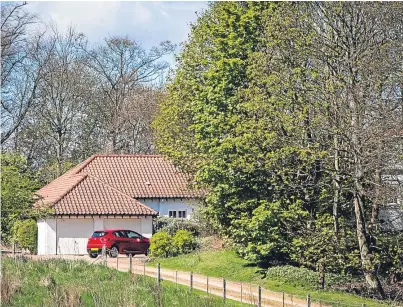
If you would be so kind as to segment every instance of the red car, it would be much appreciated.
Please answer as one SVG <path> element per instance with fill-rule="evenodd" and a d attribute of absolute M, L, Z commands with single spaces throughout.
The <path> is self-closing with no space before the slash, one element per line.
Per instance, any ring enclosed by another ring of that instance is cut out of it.
<path fill-rule="evenodd" d="M 96 258 L 102 251 L 103 246 L 105 246 L 107 251 L 111 257 L 116 258 L 119 253 L 128 255 L 143 254 L 147 255 L 149 250 L 150 243 L 149 239 L 144 237 L 135 231 L 122 229 L 109 229 L 107 230 L 103 230 L 95 231 L 92 235 L 88 240 L 87 247 L 87 252 L 91 258 Z"/>

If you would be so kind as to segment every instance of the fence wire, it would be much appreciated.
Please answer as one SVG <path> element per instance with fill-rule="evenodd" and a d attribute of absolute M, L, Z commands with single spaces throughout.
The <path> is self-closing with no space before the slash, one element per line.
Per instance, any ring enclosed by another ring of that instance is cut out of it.
<path fill-rule="evenodd" d="M 255 306 L 282 307 L 365 307 L 376 306 L 376 302 L 370 305 L 345 303 L 337 301 L 317 301 L 311 300 L 309 294 L 305 297 L 269 290 L 250 283 L 229 281 L 222 278 L 210 277 L 200 274 L 168 269 L 159 267 L 159 271 L 156 267 L 147 266 L 145 262 L 141 264 L 133 262 L 131 257 L 118 257 L 114 258 L 108 257 L 108 252 L 105 250 L 99 257 L 95 259 L 79 256 L 52 255 L 32 256 L 14 253 L 15 254 L 2 254 L 3 257 L 12 257 L 17 261 L 23 261 L 28 258 L 34 260 L 41 261 L 51 259 L 63 259 L 69 261 L 83 260 L 95 265 L 104 265 L 117 270 L 130 273 L 157 278 L 158 275 L 162 281 L 166 280 L 178 284 L 188 286 L 190 291 L 194 289 L 200 290 L 210 295 L 220 296 L 224 299 L 230 299 Z M 383 302 L 379 302 L 379 306 L 388 306 Z M 403 306 L 395 304 L 396 307 Z"/>

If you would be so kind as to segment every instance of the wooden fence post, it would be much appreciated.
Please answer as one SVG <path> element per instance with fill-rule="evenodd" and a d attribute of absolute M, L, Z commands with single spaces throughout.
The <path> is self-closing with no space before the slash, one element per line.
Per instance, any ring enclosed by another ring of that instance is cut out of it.
<path fill-rule="evenodd" d="M 106 247 L 107 246 L 103 245 L 102 250 L 102 255 L 104 259 L 104 265 L 107 266 L 107 254 Z"/>
<path fill-rule="evenodd" d="M 282 293 L 282 307 L 285 307 L 285 295 L 283 290 Z"/>
<path fill-rule="evenodd" d="M 309 293 L 307 296 L 307 307 L 311 307 L 311 299 Z"/>
<path fill-rule="evenodd" d="M 260 285 L 258 288 L 258 306 L 261 307 L 262 301 L 262 289 Z"/>
<path fill-rule="evenodd" d="M 223 279 L 223 300 L 225 304 L 226 298 L 226 281 L 227 280 Z"/>
<path fill-rule="evenodd" d="M 157 278 L 158 286 L 159 286 L 161 281 L 160 278 L 160 263 L 158 263 L 157 266 Z"/>
<path fill-rule="evenodd" d="M 131 274 L 132 272 L 132 254 L 130 254 L 129 257 L 129 268 Z"/>
<path fill-rule="evenodd" d="M 15 259 L 16 255 L 16 241 L 14 238 L 13 243 L 13 256 Z"/>
<path fill-rule="evenodd" d="M 193 284 L 193 273 L 191 270 L 190 275 L 190 294 L 192 292 Z"/>

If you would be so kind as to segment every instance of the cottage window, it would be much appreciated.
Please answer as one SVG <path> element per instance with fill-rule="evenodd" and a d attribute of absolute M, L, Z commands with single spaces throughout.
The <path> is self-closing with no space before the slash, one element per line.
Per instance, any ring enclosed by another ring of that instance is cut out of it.
<path fill-rule="evenodd" d="M 186 218 L 186 210 L 181 210 L 183 211 L 169 211 L 169 217 L 174 218 Z"/>

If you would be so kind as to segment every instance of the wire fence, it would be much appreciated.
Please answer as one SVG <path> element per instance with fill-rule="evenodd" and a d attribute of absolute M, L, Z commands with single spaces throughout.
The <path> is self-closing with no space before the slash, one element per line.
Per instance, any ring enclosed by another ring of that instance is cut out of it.
<path fill-rule="evenodd" d="M 209 294 L 222 297 L 223 301 L 230 299 L 260 307 L 355 307 L 368 307 L 364 304 L 355 304 L 327 301 L 313 301 L 308 293 L 305 297 L 282 292 L 272 291 L 251 283 L 239 282 L 230 281 L 222 278 L 211 277 L 200 274 L 163 268 L 162 268 L 158 262 L 157 267 L 146 266 L 146 262 L 140 264 L 134 262 L 132 256 L 126 257 L 108 258 L 106 249 L 100 259 L 103 264 L 121 271 L 126 271 L 140 275 L 155 277 L 158 284 L 163 280 L 171 281 L 177 284 L 185 285 L 189 287 L 189 293 L 194 289 L 203 291 Z"/>
<path fill-rule="evenodd" d="M 172 282 L 178 285 L 183 285 L 188 286 L 190 294 L 194 288 L 210 295 L 220 296 L 224 302 L 229 299 L 259 307 L 369 307 L 376 306 L 376 303 L 366 306 L 366 304 L 354 304 L 336 301 L 323 301 L 312 300 L 309 294 L 304 297 L 283 292 L 272 291 L 251 283 L 230 281 L 222 278 L 211 277 L 195 273 L 162 268 L 159 263 L 156 267 L 147 266 L 145 262 L 139 263 L 135 261 L 132 255 L 113 258 L 108 256 L 108 250 L 104 249 L 99 257 L 95 259 L 84 258 L 81 256 L 72 256 L 67 258 L 71 260 L 85 260 L 97 265 L 102 265 L 125 272 L 130 272 L 134 274 L 152 277 L 156 278 L 156 282 L 159 284 L 164 280 Z M 35 259 L 40 260 L 45 260 L 51 258 L 57 258 L 66 259 L 65 255 L 55 255 L 53 256 L 36 256 Z M 14 257 L 23 257 L 24 255 L 14 254 Z M 380 301 L 379 306 L 388 306 Z"/>

